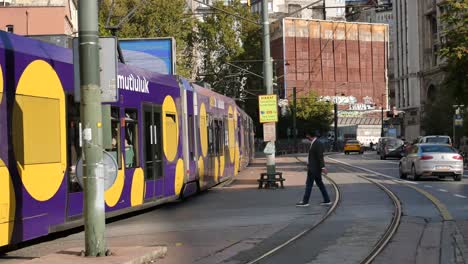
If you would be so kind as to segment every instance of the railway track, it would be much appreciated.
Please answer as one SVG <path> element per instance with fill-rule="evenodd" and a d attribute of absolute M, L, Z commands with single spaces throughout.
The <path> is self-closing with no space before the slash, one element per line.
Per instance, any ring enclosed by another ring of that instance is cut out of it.
<path fill-rule="evenodd" d="M 396 195 L 382 184 L 377 181 L 361 175 L 359 177 L 375 185 L 379 188 L 384 191 L 393 203 L 394 206 L 393 217 L 390 223 L 387 227 L 384 233 L 366 256 L 366 257 L 358 263 L 365 264 L 371 263 L 386 246 L 389 242 L 396 232 L 400 223 L 402 213 L 402 209 L 400 201 Z M 326 176 L 326 178 L 334 188 L 336 197 L 334 202 L 325 215 L 314 225 L 300 232 L 286 241 L 256 258 L 245 263 L 248 264 L 253 264 L 267 262 L 269 257 L 282 252 L 280 251 L 295 242 L 299 242 L 303 237 L 319 227 L 334 213 L 340 204 L 342 199 L 342 193 L 337 183 L 330 177 Z M 333 162 L 334 165 L 349 171 L 346 165 L 337 162 Z M 296 157 L 298 161 L 305 164 L 306 163 Z"/>

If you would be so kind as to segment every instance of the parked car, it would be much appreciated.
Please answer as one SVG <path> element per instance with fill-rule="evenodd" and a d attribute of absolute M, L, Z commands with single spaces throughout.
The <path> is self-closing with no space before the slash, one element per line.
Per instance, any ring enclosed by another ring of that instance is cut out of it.
<path fill-rule="evenodd" d="M 404 151 L 404 144 L 403 140 L 395 138 L 389 138 L 387 139 L 380 144 L 381 148 L 379 152 L 380 154 L 380 160 L 384 160 L 389 157 L 397 158 L 401 158 Z"/>
<path fill-rule="evenodd" d="M 344 153 L 347 155 L 352 152 L 358 152 L 359 154 L 363 154 L 363 148 L 361 143 L 357 140 L 347 140 L 344 147 Z"/>
<path fill-rule="evenodd" d="M 406 153 L 399 163 L 399 170 L 400 178 L 405 179 L 411 174 L 414 180 L 418 180 L 423 176 L 437 176 L 440 178 L 453 177 L 455 181 L 461 181 L 463 173 L 463 157 L 458 154 L 457 150 L 449 145 L 441 144 L 420 143 L 411 146 L 408 153 Z"/>
<path fill-rule="evenodd" d="M 377 150 L 377 154 L 380 155 L 383 149 L 383 147 L 385 143 L 388 140 L 395 139 L 397 138 L 391 137 L 383 137 L 379 138 L 379 139 L 377 143 L 376 150 Z"/>
<path fill-rule="evenodd" d="M 446 144 L 452 146 L 452 141 L 450 137 L 451 136 L 441 135 L 431 135 L 429 136 L 424 136 L 420 138 L 419 139 L 418 143 L 427 143 L 442 144 Z"/>

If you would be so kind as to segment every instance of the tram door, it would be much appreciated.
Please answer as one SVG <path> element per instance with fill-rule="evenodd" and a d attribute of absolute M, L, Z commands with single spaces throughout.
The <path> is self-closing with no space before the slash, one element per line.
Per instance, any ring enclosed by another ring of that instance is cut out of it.
<path fill-rule="evenodd" d="M 144 137 L 144 144 L 143 149 L 145 162 L 144 167 L 146 186 L 146 192 L 145 199 L 149 200 L 162 197 L 164 193 L 163 161 L 162 149 L 163 143 L 162 144 L 161 121 L 161 106 L 151 105 L 145 105 L 143 111 Z"/>

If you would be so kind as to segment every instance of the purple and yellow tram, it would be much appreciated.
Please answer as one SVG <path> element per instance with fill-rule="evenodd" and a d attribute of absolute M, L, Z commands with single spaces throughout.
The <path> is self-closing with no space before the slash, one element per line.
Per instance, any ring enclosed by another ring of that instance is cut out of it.
<path fill-rule="evenodd" d="M 108 129 L 103 129 L 104 149 L 115 157 L 119 167 L 118 175 L 114 183 L 105 193 L 106 216 L 109 217 L 175 200 L 209 188 L 234 176 L 249 162 L 253 155 L 253 122 L 235 103 L 232 99 L 195 85 L 180 77 L 159 74 L 120 64 L 117 83 L 120 99 L 118 103 L 103 105 L 103 121 Z M 75 165 L 81 154 L 80 131 L 80 105 L 74 101 L 74 90 L 72 56 L 71 50 L 0 31 L 0 248 L 82 224 L 83 193 L 76 177 Z"/>

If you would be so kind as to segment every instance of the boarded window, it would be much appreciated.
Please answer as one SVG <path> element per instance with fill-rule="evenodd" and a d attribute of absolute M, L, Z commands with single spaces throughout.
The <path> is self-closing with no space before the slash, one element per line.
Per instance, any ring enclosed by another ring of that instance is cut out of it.
<path fill-rule="evenodd" d="M 60 124 L 65 121 L 60 119 L 60 101 L 56 99 L 18 95 L 16 97 L 16 103 L 19 110 L 15 115 L 13 124 L 15 133 L 18 133 L 15 138 L 15 152 L 17 161 L 24 165 L 51 163 L 61 163 L 61 145 Z M 22 113 L 28 113 L 26 116 Z"/>

